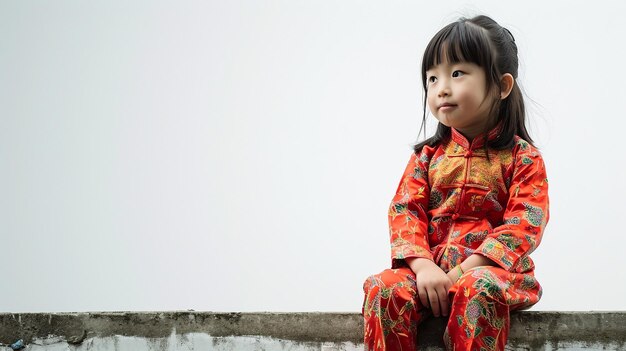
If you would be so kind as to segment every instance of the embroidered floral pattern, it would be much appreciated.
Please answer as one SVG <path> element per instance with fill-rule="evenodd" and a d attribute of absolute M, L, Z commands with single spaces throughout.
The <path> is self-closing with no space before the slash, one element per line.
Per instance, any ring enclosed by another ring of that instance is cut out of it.
<path fill-rule="evenodd" d="M 449 350 L 503 350 L 508 336 L 509 310 L 525 309 L 539 301 L 542 289 L 532 274 L 515 274 L 498 267 L 478 267 L 465 273 L 450 289 L 451 307 L 450 315 L 444 336 L 444 342 Z M 365 351 L 394 350 L 415 351 L 419 324 L 431 315 L 430 310 L 423 307 L 415 291 L 416 287 L 415 274 L 407 267 L 395 269 L 387 269 L 380 273 L 368 277 L 363 286 L 365 297 L 363 304 Z"/>
<path fill-rule="evenodd" d="M 473 254 L 480 254 L 494 261 L 498 267 L 478 267 L 465 273 L 450 289 L 451 310 L 444 340 L 449 349 L 478 350 L 503 350 L 507 339 L 509 311 L 530 307 L 541 298 L 542 288 L 534 277 L 534 264 L 529 255 L 539 244 L 549 217 L 548 183 L 542 156 L 532 145 L 516 136 L 513 149 L 489 150 L 489 161 L 482 145 L 484 138 L 476 137 L 472 143 L 453 128 L 451 139 L 433 147 L 425 146 L 419 154 L 412 154 L 389 207 L 389 231 L 391 247 L 391 268 L 368 278 L 363 286 L 365 294 L 363 309 L 366 350 L 414 350 L 418 324 L 429 315 L 430 310 L 421 306 L 415 287 L 415 276 L 403 258 L 420 257 L 432 260 L 446 272 Z M 490 139 L 496 136 L 494 128 L 488 135 Z"/>

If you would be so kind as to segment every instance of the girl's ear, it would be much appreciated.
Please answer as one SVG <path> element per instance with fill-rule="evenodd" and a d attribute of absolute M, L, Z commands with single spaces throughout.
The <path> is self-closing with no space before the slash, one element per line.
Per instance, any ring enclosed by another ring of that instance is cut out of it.
<path fill-rule="evenodd" d="M 500 82 L 501 90 L 500 95 L 500 99 L 503 100 L 507 98 L 510 93 L 512 89 L 514 84 L 514 79 L 513 77 L 510 73 L 506 73 L 502 75 Z"/>

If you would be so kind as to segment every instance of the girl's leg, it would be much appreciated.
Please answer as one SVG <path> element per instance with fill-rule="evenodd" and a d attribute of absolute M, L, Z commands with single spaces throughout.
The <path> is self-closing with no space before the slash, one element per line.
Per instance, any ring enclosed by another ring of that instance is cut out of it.
<path fill-rule="evenodd" d="M 509 329 L 509 311 L 527 308 L 538 302 L 541 295 L 541 287 L 532 274 L 515 274 L 498 267 L 479 267 L 466 272 L 449 291 L 452 303 L 450 317 L 444 337 L 444 341 L 448 350 L 504 350 L 507 341 Z"/>
<path fill-rule="evenodd" d="M 417 325 L 431 312 L 422 307 L 416 292 L 415 274 L 407 267 L 393 269 L 387 269 L 380 273 L 368 277 L 363 286 L 365 296 L 362 311 L 364 318 L 364 342 L 366 351 L 394 350 L 412 351 L 416 350 Z"/>

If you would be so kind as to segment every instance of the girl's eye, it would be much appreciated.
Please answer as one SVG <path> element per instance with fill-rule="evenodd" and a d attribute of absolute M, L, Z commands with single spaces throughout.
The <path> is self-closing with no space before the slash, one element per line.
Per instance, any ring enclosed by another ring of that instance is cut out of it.
<path fill-rule="evenodd" d="M 461 77 L 459 76 L 464 75 L 464 72 L 457 70 L 452 73 L 452 77 Z"/>
<path fill-rule="evenodd" d="M 429 76 L 427 80 L 428 80 L 429 83 L 433 83 L 435 82 L 437 78 L 434 76 Z"/>

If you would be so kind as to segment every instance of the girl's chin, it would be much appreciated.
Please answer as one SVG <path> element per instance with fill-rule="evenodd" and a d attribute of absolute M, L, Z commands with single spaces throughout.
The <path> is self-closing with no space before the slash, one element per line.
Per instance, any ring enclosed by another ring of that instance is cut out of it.
<path fill-rule="evenodd" d="M 442 124 L 448 127 L 457 129 L 465 127 L 463 123 L 459 123 L 453 119 L 448 118 L 444 118 L 438 119 L 440 118 L 436 119 Z"/>
<path fill-rule="evenodd" d="M 450 121 L 445 119 L 438 119 L 439 122 L 447 127 L 455 127 L 455 124 L 454 123 L 450 123 Z"/>

